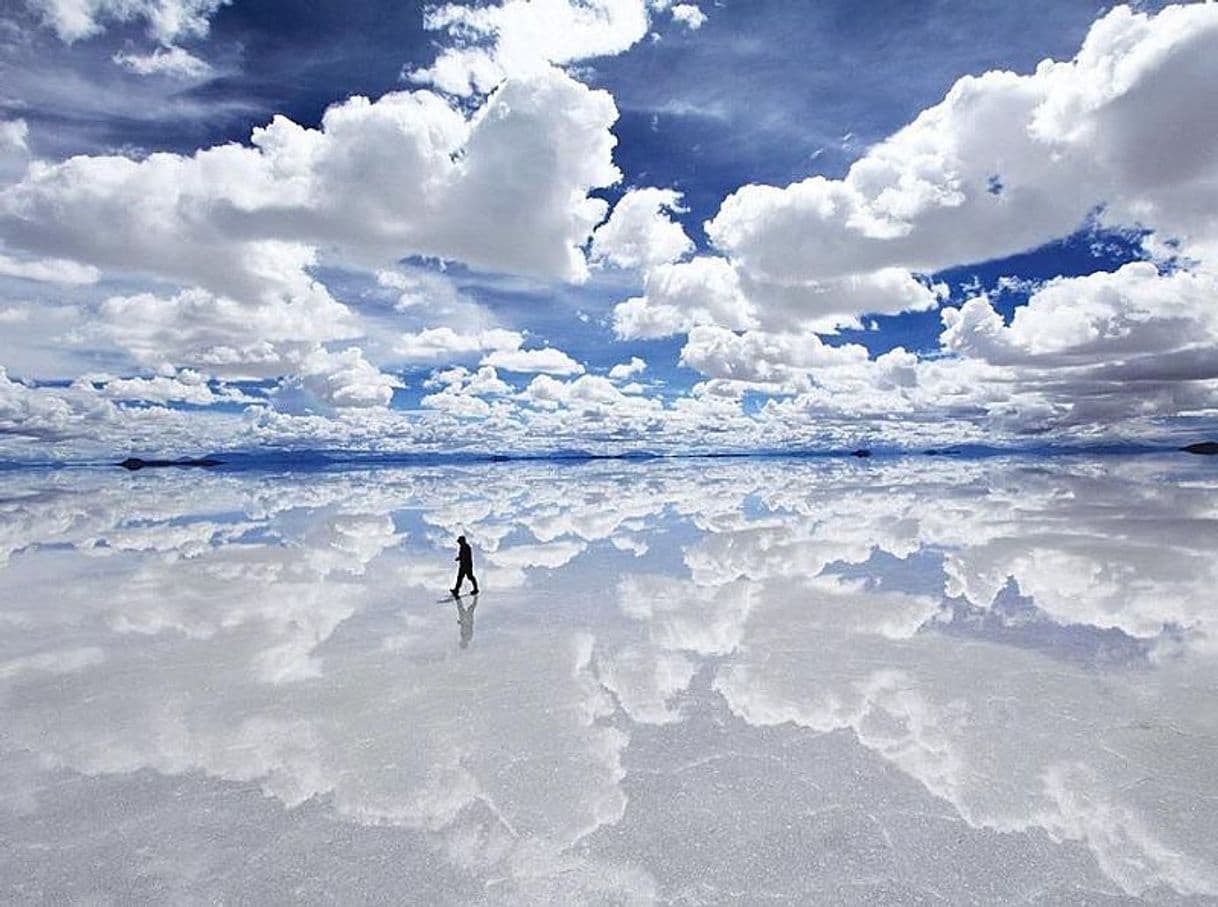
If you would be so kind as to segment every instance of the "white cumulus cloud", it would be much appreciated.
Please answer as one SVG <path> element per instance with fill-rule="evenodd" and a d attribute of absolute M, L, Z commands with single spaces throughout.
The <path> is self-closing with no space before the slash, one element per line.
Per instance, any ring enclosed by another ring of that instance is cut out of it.
<path fill-rule="evenodd" d="M 417 81 L 429 83 L 450 94 L 465 96 L 475 93 L 487 93 L 506 78 L 531 75 L 551 64 L 562 65 L 590 58 L 622 54 L 648 33 L 649 8 L 645 0 L 507 0 L 499 3 L 475 6 L 451 3 L 431 9 L 424 20 L 427 28 L 448 33 L 453 45 L 443 49 L 431 66 L 415 70 L 410 76 Z"/>
<path fill-rule="evenodd" d="M 303 357 L 296 366 L 293 374 L 282 382 L 276 394 L 282 398 L 297 392 L 303 395 L 306 407 L 309 403 L 341 409 L 385 408 L 390 402 L 395 388 L 403 386 L 398 378 L 380 371 L 366 359 L 359 348 L 352 347 L 338 352 L 331 352 L 322 348 L 315 349 Z"/>
<path fill-rule="evenodd" d="M 617 202 L 608 220 L 595 230 L 593 237 L 592 257 L 625 268 L 648 267 L 674 261 L 693 251 L 694 245 L 681 226 L 669 215 L 681 212 L 681 194 L 675 191 L 648 187 L 630 190 Z"/>
<path fill-rule="evenodd" d="M 647 367 L 646 361 L 639 357 L 633 356 L 629 362 L 616 364 L 609 371 L 609 377 L 614 380 L 626 380 L 645 371 Z"/>
<path fill-rule="evenodd" d="M 701 8 L 694 4 L 683 3 L 672 6 L 671 13 L 673 20 L 682 24 L 691 30 L 696 30 L 702 27 L 708 18 Z"/>
<path fill-rule="evenodd" d="M 559 375 L 583 374 L 584 367 L 564 352 L 551 347 L 527 350 L 520 349 L 493 351 L 483 358 L 481 365 L 489 366 L 511 372 L 540 373 Z"/>
<path fill-rule="evenodd" d="M 1218 119 L 1196 108 L 1197 88 L 1218 81 L 1218 5 L 1170 6 L 1154 16 L 1118 6 L 1094 24 L 1074 60 L 1044 62 L 1029 76 L 999 70 L 960 79 L 940 102 L 855 162 L 842 180 L 813 177 L 783 188 L 749 184 L 730 196 L 707 226 L 708 236 L 736 264 L 757 279 L 790 286 L 897 267 L 924 272 L 1019 252 L 1071 233 L 1098 207 L 1103 224 L 1147 226 L 1203 251 L 1215 238 Z"/>
<path fill-rule="evenodd" d="M 523 335 L 518 332 L 500 328 L 467 333 L 463 333 L 446 326 L 427 328 L 415 333 L 402 335 L 394 348 L 395 355 L 406 362 L 427 362 L 441 360 L 449 360 L 487 351 L 516 351 L 524 341 Z"/>

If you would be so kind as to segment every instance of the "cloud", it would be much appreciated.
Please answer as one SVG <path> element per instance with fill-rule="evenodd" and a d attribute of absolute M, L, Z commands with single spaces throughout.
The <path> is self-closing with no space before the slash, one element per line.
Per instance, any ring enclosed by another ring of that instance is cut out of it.
<path fill-rule="evenodd" d="M 508 352 L 518 350 L 525 338 L 518 332 L 499 328 L 470 333 L 461 333 L 449 327 L 427 328 L 413 334 L 403 334 L 394 347 L 394 354 L 402 360 L 410 362 L 428 362 L 440 360 L 451 361 L 457 358 L 486 351 L 503 351 Z"/>
<path fill-rule="evenodd" d="M 40 16 L 44 24 L 55 31 L 61 40 L 70 43 L 91 37 L 104 31 L 108 25 L 143 21 L 149 36 L 168 46 L 181 37 L 204 37 L 209 31 L 211 17 L 231 0 L 25 0 L 28 7 Z"/>
<path fill-rule="evenodd" d="M 959 80 L 943 101 L 864 154 L 839 181 L 817 176 L 783 188 L 748 184 L 729 196 L 705 228 L 718 255 L 647 267 L 643 294 L 614 307 L 613 329 L 622 340 L 689 334 L 681 361 L 709 378 L 694 390 L 705 398 L 739 399 L 745 390 L 795 395 L 762 408 L 788 435 L 797 411 L 835 421 L 900 417 L 901 427 L 858 421 L 857 430 L 921 434 L 934 419 L 958 419 L 998 436 L 1040 434 L 1081 438 L 1144 433 L 1174 417 L 1213 412 L 1218 403 L 1212 318 L 1202 300 L 1213 293 L 1211 250 L 1217 249 L 1215 121 L 1192 110 L 1192 87 L 1213 77 L 1218 7 L 1170 7 L 1154 16 L 1119 7 L 1095 22 L 1074 60 L 1043 63 L 1029 76 L 997 71 Z M 1171 265 L 1132 264 L 1114 273 L 1051 281 L 1037 288 L 1008 326 L 984 297 L 945 309 L 941 350 L 919 356 L 898 348 L 875 359 L 831 353 L 832 364 L 814 361 L 826 349 L 815 334 L 863 326 L 863 316 L 933 310 L 949 291 L 917 275 L 1016 252 L 1071 234 L 1084 224 L 1151 229 L 1147 251 L 1175 259 Z M 1169 153 L 1159 152 L 1157 135 L 1180 135 Z"/>
<path fill-rule="evenodd" d="M 631 299 L 615 307 L 613 315 L 615 332 L 620 339 L 652 338 L 687 332 L 697 325 L 714 324 L 738 330 L 756 327 L 758 323 L 754 307 L 742 289 L 737 271 L 723 258 L 697 257 L 687 262 L 658 265 L 648 270 L 645 276 L 644 296 Z"/>
<path fill-rule="evenodd" d="M 1101 367 L 1112 374 L 1140 372 L 1145 378 L 1185 378 L 1178 370 L 1182 360 L 1193 365 L 1188 377 L 1218 378 L 1218 316 L 1211 302 L 1218 293 L 1218 280 L 1209 275 L 1178 271 L 1162 275 L 1151 262 L 1133 262 L 1111 273 L 1101 272 L 1082 277 L 1052 279 L 1033 292 L 1026 305 L 1017 308 L 1008 326 L 985 297 L 972 298 L 961 307 L 943 310 L 943 346 L 952 351 L 981 358 L 996 364 L 1068 368 Z M 1209 369 L 1197 370 L 1204 358 L 1210 362 Z"/>
<path fill-rule="evenodd" d="M 616 305 L 613 314 L 615 332 L 622 339 L 652 338 L 687 332 L 697 325 L 711 325 L 737 330 L 764 328 L 774 331 L 811 331 L 832 332 L 841 327 L 860 327 L 859 315 L 927 310 L 938 306 L 940 291 L 915 278 L 910 272 L 895 267 L 820 283 L 788 286 L 757 281 L 723 257 L 698 256 L 688 261 L 654 266 L 645 273 L 644 295 Z"/>
<path fill-rule="evenodd" d="M 394 389 L 404 386 L 400 379 L 380 371 L 367 360 L 360 348 L 350 347 L 338 353 L 319 348 L 308 353 L 295 366 L 293 374 L 281 382 L 275 394 L 278 402 L 299 395 L 305 408 L 310 408 L 310 404 L 341 409 L 385 408 L 391 401 Z"/>
<path fill-rule="evenodd" d="M 510 385 L 500 379 L 495 369 L 489 366 L 479 367 L 475 373 L 459 366 L 448 370 L 435 372 L 424 384 L 429 387 L 440 386 L 449 391 L 475 395 L 500 395 L 510 393 L 512 389 Z"/>
<path fill-rule="evenodd" d="M 93 461 L 120 458 L 128 453 L 144 456 L 176 456 L 235 449 L 251 445 L 251 426 L 243 414 L 205 409 L 182 410 L 165 406 L 162 402 L 191 403 L 204 407 L 217 403 L 249 403 L 250 398 L 230 388 L 201 386 L 202 376 L 190 373 L 142 378 L 118 379 L 84 376 L 68 386 L 43 386 L 15 381 L 0 366 L 0 456 L 7 460 L 42 462 L 85 458 Z"/>
<path fill-rule="evenodd" d="M 291 290 L 280 295 L 268 293 L 253 301 L 217 295 L 201 289 L 188 289 L 168 298 L 148 293 L 107 298 L 98 310 L 97 334 L 124 349 L 141 365 L 156 369 L 185 365 L 220 375 L 249 378 L 277 377 L 318 343 L 352 338 L 359 333 L 352 311 L 334 300 L 324 288 L 290 265 L 283 284 Z"/>
<path fill-rule="evenodd" d="M 1078 440 L 1155 438 L 1173 418 L 1214 412 L 1218 404 L 1218 332 L 1209 303 L 1216 289 L 1210 274 L 1180 270 L 1162 273 L 1150 262 L 1134 262 L 1114 271 L 1044 282 L 1007 324 L 985 296 L 944 310 L 940 356 L 920 356 L 898 347 L 873 358 L 858 344 L 829 345 L 814 333 L 757 330 L 734 331 L 711 323 L 685 327 L 687 338 L 679 361 L 707 378 L 694 393 L 738 401 L 748 391 L 791 396 L 764 404 L 757 419 L 769 435 L 795 444 L 799 419 L 814 420 L 824 445 L 830 437 L 873 434 L 911 447 L 930 442 L 943 431 L 991 443 L 1033 436 Z"/>
<path fill-rule="evenodd" d="M 509 350 L 496 350 L 486 355 L 480 365 L 493 367 L 513 372 L 538 373 L 561 375 L 583 374 L 584 367 L 562 351 L 551 347 L 528 350 L 519 349 Z"/>
<path fill-rule="evenodd" d="M 625 380 L 646 370 L 647 366 L 646 361 L 639 357 L 633 356 L 628 363 L 620 363 L 612 367 L 608 374 L 611 379 L 616 380 Z"/>
<path fill-rule="evenodd" d="M 156 48 L 152 53 L 141 54 L 125 51 L 118 52 L 112 58 L 114 62 L 141 76 L 162 75 L 182 79 L 201 79 L 210 75 L 213 70 L 207 62 L 178 46 Z"/>
<path fill-rule="evenodd" d="M 0 151 L 28 153 L 28 125 L 24 119 L 18 118 L 10 120 L 0 120 Z"/>
<path fill-rule="evenodd" d="M 894 267 L 926 272 L 1015 253 L 1072 233 L 1097 208 L 1100 223 L 1119 226 L 1142 225 L 1179 240 L 1201 254 L 1215 238 L 1214 186 L 1218 184 L 1218 163 L 1211 151 L 1218 136 L 1218 121 L 1195 110 L 1195 87 L 1218 78 L 1213 46 L 1218 37 L 1218 7 L 1202 4 L 1170 7 L 1153 16 L 1117 6 L 1093 25 L 1074 60 L 1044 62 L 1029 76 L 999 70 L 960 79 L 940 102 L 857 160 L 842 180 L 813 177 L 783 188 L 749 184 L 729 196 L 706 228 L 713 243 L 753 279 L 794 286 Z M 1162 147 L 1161 136 L 1174 135 L 1170 150 Z"/>
<path fill-rule="evenodd" d="M 1119 6 L 1097 20 L 1072 60 L 1043 62 L 1032 73 L 992 72 L 960 79 L 941 101 L 862 154 L 840 180 L 816 176 L 785 187 L 746 184 L 727 197 L 705 227 L 712 246 L 698 255 L 680 222 L 682 193 L 652 186 L 627 190 L 610 212 L 602 191 L 617 182 L 614 98 L 556 67 L 629 48 L 670 3 L 509 0 L 497 5 L 438 7 L 428 20 L 448 44 L 425 77 L 436 87 L 333 103 L 313 128 L 280 116 L 236 142 L 184 154 L 100 155 L 33 161 L 24 120 L 0 123 L 0 273 L 22 295 L 0 300 L 9 372 L 60 378 L 104 366 L 127 374 L 103 386 L 9 388 L 13 404 L 43 410 L 60 447 L 146 439 L 149 425 L 171 426 L 176 440 L 209 441 L 222 421 L 218 411 L 195 430 L 171 411 L 242 378 L 272 381 L 278 389 L 223 425 L 223 436 L 242 446 L 328 444 L 387 449 L 442 448 L 473 414 L 500 445 L 521 449 L 581 445 L 600 450 L 894 443 L 1130 440 L 1172 437 L 1218 412 L 1218 329 L 1210 313 L 1218 236 L 1214 120 L 1189 101 L 1214 75 L 1218 14 L 1212 3 L 1141 13 Z M 918 334 L 875 336 L 876 356 L 830 335 L 870 324 L 867 316 L 936 311 L 950 294 L 927 274 L 1064 237 L 1083 223 L 1141 237 L 1149 260 L 1104 273 L 1023 283 L 1004 277 L 991 293 L 944 307 L 938 348 Z M 642 289 L 614 293 L 611 327 L 620 341 L 683 336 L 675 381 L 625 384 L 638 371 L 620 355 L 580 362 L 533 333 L 524 296 L 550 307 L 556 293 L 579 294 L 580 338 L 603 324 L 599 303 L 641 274 Z M 188 24 L 192 8 L 205 21 L 219 4 L 98 2 L 78 6 L 93 27 L 151 21 L 155 10 Z M 421 410 L 390 410 L 398 366 L 435 366 Z M 179 44 L 164 41 L 151 54 L 120 53 L 125 65 L 159 71 L 191 66 Z M 13 417 L 14 437 L 34 437 L 40 418 Z M 510 391 L 509 372 L 546 378 Z M 198 29 L 184 23 L 164 30 L 189 37 Z"/>
<path fill-rule="evenodd" d="M 673 20 L 682 24 L 692 31 L 698 30 L 707 20 L 706 14 L 695 4 L 680 3 L 673 6 L 671 12 Z"/>
<path fill-rule="evenodd" d="M 36 164 L 23 181 L 0 192 L 0 234 L 14 246 L 105 267 L 153 275 L 237 296 L 280 284 L 264 272 L 258 251 L 264 247 L 324 247 L 355 263 L 381 264 L 412 255 L 454 259 L 482 268 L 573 280 L 582 280 L 588 271 L 580 248 L 605 213 L 606 202 L 586 197 L 589 189 L 613 184 L 620 176 L 612 161 L 613 135 L 608 131 L 618 114 L 611 98 L 551 69 L 503 85 L 472 116 L 466 116 L 429 91 L 390 93 L 374 102 L 358 96 L 327 108 L 319 129 L 307 129 L 281 116 L 253 131 L 250 145 L 228 144 L 200 150 L 190 157 L 160 152 L 138 161 L 116 156 L 79 156 L 57 164 Z"/>
<path fill-rule="evenodd" d="M 476 396 L 462 394 L 453 392 L 444 391 L 439 393 L 424 396 L 420 402 L 424 406 L 444 412 L 454 417 L 483 420 L 490 416 L 492 408 L 486 401 Z"/>
<path fill-rule="evenodd" d="M 681 213 L 681 194 L 672 190 L 644 188 L 628 190 L 615 205 L 609 219 L 594 231 L 591 255 L 594 260 L 602 260 L 623 268 L 644 268 L 674 261 L 693 251 L 694 245 L 681 226 L 670 217 L 671 213 Z"/>
<path fill-rule="evenodd" d="M 1218 405 L 1218 322 L 1211 306 L 1218 284 L 1210 274 L 1183 271 L 1161 274 L 1153 263 L 1135 261 L 1114 272 L 1051 280 L 1038 288 L 1007 324 L 984 296 L 943 311 L 942 347 L 960 355 L 1014 371 L 1019 388 L 1042 399 L 1049 426 L 1058 428 L 1074 424 L 1115 425 L 1209 409 Z"/>
<path fill-rule="evenodd" d="M 62 259 L 17 259 L 0 253 L 0 276 L 43 282 L 84 285 L 96 283 L 100 276 L 98 268 Z"/>
<path fill-rule="evenodd" d="M 8 377 L 6 370 L 0 365 L 0 433 L 41 441 L 53 442 L 85 436 L 97 430 L 99 424 L 117 422 L 118 412 L 113 403 L 100 397 L 89 388 L 77 385 L 54 392 L 45 391 L 14 381 Z"/>
<path fill-rule="evenodd" d="M 12 179 L 19 178 L 26 168 L 30 152 L 28 144 L 29 129 L 27 123 L 23 118 L 8 120 L 0 119 L 0 186 Z"/>
<path fill-rule="evenodd" d="M 376 271 L 376 281 L 379 286 L 398 291 L 399 295 L 394 305 L 395 311 L 406 316 L 424 317 L 431 327 L 446 325 L 466 331 L 472 328 L 494 328 L 494 321 L 490 313 L 470 295 L 462 290 L 446 275 L 422 268 L 407 268 L 400 266 Z"/>
<path fill-rule="evenodd" d="M 532 420 L 535 429 L 547 432 L 551 438 L 550 445 L 559 446 L 564 439 L 573 444 L 588 444 L 590 438 L 631 438 L 637 440 L 657 435 L 667 420 L 662 404 L 659 400 L 626 394 L 607 378 L 595 375 L 583 375 L 571 381 L 561 381 L 543 373 L 535 377 L 522 394 L 523 400 L 553 417 L 552 423 L 541 416 Z"/>
<path fill-rule="evenodd" d="M 447 33 L 454 46 L 444 48 L 431 66 L 415 70 L 409 76 L 416 81 L 428 83 L 447 93 L 462 96 L 490 92 L 505 79 L 532 75 L 551 64 L 562 65 L 597 57 L 615 55 L 624 52 L 648 34 L 648 4 L 643 0 L 592 0 L 578 3 L 571 0 L 505 0 L 494 5 L 468 6 L 452 3 L 430 9 L 425 18 L 425 28 Z"/>
<path fill-rule="evenodd" d="M 472 372 L 462 366 L 434 373 L 424 384 L 429 387 L 441 387 L 440 391 L 423 397 L 420 402 L 425 406 L 440 410 L 459 417 L 486 418 L 492 413 L 492 406 L 481 398 L 485 396 L 498 397 L 512 393 L 513 387 L 498 377 L 495 367 L 483 366 Z"/>
<path fill-rule="evenodd" d="M 680 362 L 708 377 L 757 384 L 772 384 L 793 390 L 806 385 L 811 372 L 847 365 L 859 365 L 868 361 L 867 349 L 855 343 L 837 347 L 825 345 L 816 335 L 778 334 L 750 331 L 739 334 L 721 327 L 700 326 L 691 329 L 681 353 Z"/>
<path fill-rule="evenodd" d="M 222 401 L 237 402 L 253 402 L 253 398 L 227 388 L 213 390 L 206 375 L 193 370 L 182 370 L 174 374 L 129 378 L 109 378 L 101 381 L 98 393 L 109 399 L 161 404 L 179 402 L 197 405 L 208 405 Z"/>
<path fill-rule="evenodd" d="M 474 112 L 458 110 L 430 91 L 391 93 L 374 102 L 359 96 L 329 107 L 316 130 L 280 117 L 254 131 L 249 145 L 220 145 L 187 155 L 157 153 L 138 160 L 120 156 L 78 156 L 59 163 L 35 162 L 21 181 L 0 189 L 0 237 L 15 253 L 2 261 L 9 274 L 81 281 L 104 275 L 151 279 L 183 288 L 117 295 L 102 302 L 77 336 L 124 350 L 137 365 L 155 369 L 187 367 L 224 377 L 280 377 L 293 371 L 318 343 L 360 340 L 374 327 L 355 309 L 334 299 L 313 272 L 323 263 L 377 268 L 412 254 L 459 260 L 483 269 L 581 281 L 588 271 L 582 247 L 608 206 L 586 192 L 615 181 L 619 175 L 612 162 L 614 105 L 608 93 L 591 90 L 558 70 L 544 69 L 523 80 L 506 81 Z M 478 324 L 477 340 L 463 341 L 442 325 L 401 340 L 399 350 L 406 359 L 424 358 L 428 351 L 518 349 L 521 335 L 495 327 L 485 310 L 451 291 L 437 318 Z M 435 282 L 398 271 L 399 307 L 409 309 L 415 295 L 436 290 Z M 556 370 L 570 367 L 549 353 L 511 358 L 518 366 Z"/>

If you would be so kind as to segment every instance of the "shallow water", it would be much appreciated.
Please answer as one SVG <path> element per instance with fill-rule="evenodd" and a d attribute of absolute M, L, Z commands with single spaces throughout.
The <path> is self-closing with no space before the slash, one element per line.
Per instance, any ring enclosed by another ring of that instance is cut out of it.
<path fill-rule="evenodd" d="M 1214 901 L 1218 890 L 1218 463 L 1181 456 L 1128 458 L 658 461 L 526 464 L 294 473 L 84 470 L 0 472 L 0 902 L 409 901 L 418 903 L 1035 902 Z M 483 594 L 458 604 L 447 598 L 458 532 L 471 538 Z"/>

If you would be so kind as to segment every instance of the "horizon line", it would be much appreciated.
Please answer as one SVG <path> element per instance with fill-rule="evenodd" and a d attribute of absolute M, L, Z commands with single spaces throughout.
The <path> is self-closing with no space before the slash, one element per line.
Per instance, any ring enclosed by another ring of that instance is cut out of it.
<path fill-rule="evenodd" d="M 323 469 L 329 467 L 387 465 L 416 466 L 519 462 L 588 462 L 600 460 L 639 461 L 701 459 L 811 459 L 847 457 L 858 460 L 915 457 L 946 457 L 973 459 L 1007 456 L 1101 456 L 1182 453 L 1202 454 L 1218 452 L 1217 442 L 1200 442 L 1186 445 L 1148 442 L 1142 443 L 1058 444 L 1019 446 L 964 444 L 918 447 L 867 447 L 845 448 L 718 450 L 666 452 L 638 449 L 615 452 L 600 452 L 577 449 L 561 449 L 534 452 L 400 451 L 387 453 L 339 448 L 314 448 L 223 451 L 194 456 L 136 455 L 108 458 L 28 460 L 0 459 L 1 470 L 40 469 L 83 469 L 114 468 L 133 463 L 129 468 L 202 468 L 228 471 L 267 469 L 289 466 L 305 469 Z"/>

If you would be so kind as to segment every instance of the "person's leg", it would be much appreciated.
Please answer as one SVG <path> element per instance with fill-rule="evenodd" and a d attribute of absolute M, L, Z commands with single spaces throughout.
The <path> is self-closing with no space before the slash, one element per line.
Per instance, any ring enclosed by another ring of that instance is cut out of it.
<path fill-rule="evenodd" d="M 472 592 L 474 595 L 478 594 L 479 589 L 477 580 L 471 570 L 468 574 L 470 580 L 473 587 Z"/>
<path fill-rule="evenodd" d="M 465 572 L 462 568 L 459 568 L 455 584 L 451 591 L 455 594 L 459 594 L 460 589 Z"/>
<path fill-rule="evenodd" d="M 474 588 L 473 591 L 477 592 L 477 582 L 471 570 L 463 566 L 459 571 L 457 586 L 459 589 L 464 579 L 469 579 Z"/>

